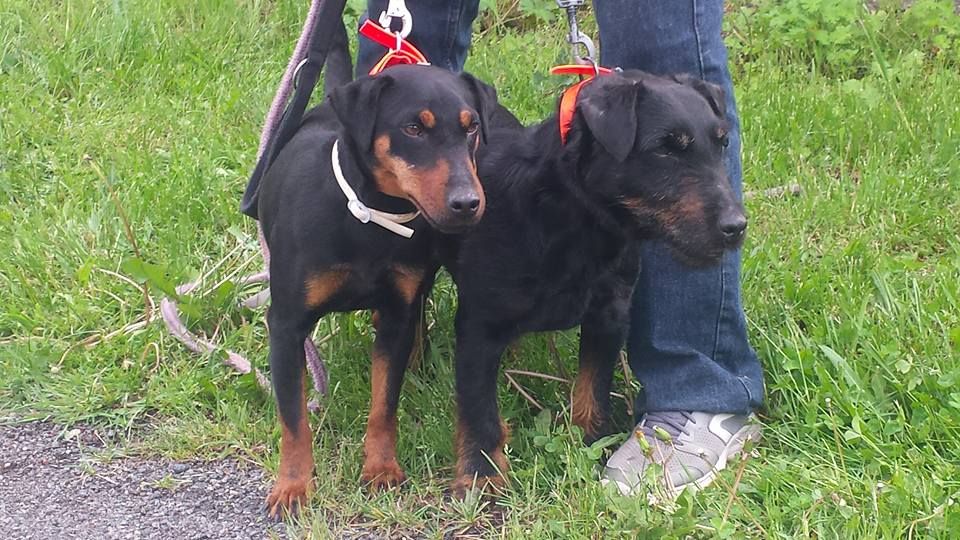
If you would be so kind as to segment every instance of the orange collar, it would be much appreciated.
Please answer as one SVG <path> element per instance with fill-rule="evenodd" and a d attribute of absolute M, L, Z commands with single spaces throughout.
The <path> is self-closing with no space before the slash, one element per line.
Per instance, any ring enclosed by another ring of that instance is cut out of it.
<path fill-rule="evenodd" d="M 360 34 L 388 49 L 387 53 L 378 61 L 370 71 L 369 75 L 376 75 L 391 66 L 401 64 L 418 64 L 429 65 L 425 55 L 405 39 L 398 39 L 396 34 L 389 31 L 370 20 L 366 20 L 360 28 Z"/>
<path fill-rule="evenodd" d="M 559 126 L 561 141 L 564 145 L 571 128 L 578 95 L 583 87 L 597 75 L 606 75 L 612 73 L 612 69 L 601 67 L 595 68 L 591 65 L 560 65 L 551 69 L 551 74 L 558 75 L 577 75 L 585 78 L 565 90 L 561 97 L 559 113 Z"/>

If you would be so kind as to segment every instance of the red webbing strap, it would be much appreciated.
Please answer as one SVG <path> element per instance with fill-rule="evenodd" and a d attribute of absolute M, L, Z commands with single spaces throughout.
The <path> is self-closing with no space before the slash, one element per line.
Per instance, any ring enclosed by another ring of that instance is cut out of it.
<path fill-rule="evenodd" d="M 397 34 L 391 32 L 371 20 L 365 20 L 360 29 L 359 33 L 389 50 L 374 66 L 368 74 L 374 75 L 393 65 L 404 64 L 429 64 L 424 54 L 408 41 L 400 38 L 398 47 Z"/>
<path fill-rule="evenodd" d="M 562 65 L 551 68 L 551 74 L 558 75 L 577 75 L 586 78 L 566 89 L 561 97 L 558 120 L 561 140 L 562 144 L 566 143 L 567 136 L 571 128 L 578 95 L 584 85 L 590 82 L 597 75 L 606 75 L 612 73 L 612 69 L 601 67 L 595 67 L 591 65 Z"/>

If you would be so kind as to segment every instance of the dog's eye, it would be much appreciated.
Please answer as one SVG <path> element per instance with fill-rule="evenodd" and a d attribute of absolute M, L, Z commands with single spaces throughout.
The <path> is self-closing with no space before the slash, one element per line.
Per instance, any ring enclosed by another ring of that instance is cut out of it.
<path fill-rule="evenodd" d="M 411 137 L 420 137 L 423 133 L 423 128 L 419 125 L 415 123 L 411 123 L 403 127 L 402 129 L 405 134 Z"/>
<path fill-rule="evenodd" d="M 694 141 L 693 137 L 685 133 L 673 133 L 664 138 L 663 146 L 668 149 L 669 153 L 686 151 Z"/>
<path fill-rule="evenodd" d="M 471 135 L 475 134 L 479 130 L 480 124 L 475 119 L 474 121 L 470 123 L 466 129 L 466 134 Z"/>
<path fill-rule="evenodd" d="M 729 138 L 729 134 L 724 131 L 718 134 L 718 141 L 721 146 L 725 148 L 729 146 L 730 143 Z"/>

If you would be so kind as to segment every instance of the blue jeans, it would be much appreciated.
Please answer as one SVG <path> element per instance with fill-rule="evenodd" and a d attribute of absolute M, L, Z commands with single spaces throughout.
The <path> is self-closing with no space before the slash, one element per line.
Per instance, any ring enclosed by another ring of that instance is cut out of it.
<path fill-rule="evenodd" d="M 628 348 L 629 364 L 644 387 L 636 405 L 637 411 L 688 410 L 710 412 L 747 413 L 760 405 L 764 390 L 762 370 L 756 354 L 748 343 L 745 318 L 740 297 L 740 252 L 728 253 L 719 266 L 694 270 L 677 263 L 662 243 L 650 242 L 642 248 L 642 269 L 634 297 Z M 740 127 L 721 29 L 723 12 L 723 0 L 601 0 L 594 3 L 602 43 L 601 64 L 642 69 L 656 74 L 689 73 L 722 86 L 727 97 L 727 113 L 731 128 L 725 164 L 735 193 L 742 194 L 742 171 L 740 157 Z"/>
<path fill-rule="evenodd" d="M 643 388 L 635 406 L 638 414 L 649 411 L 684 410 L 746 414 L 761 405 L 764 389 L 762 370 L 757 355 L 748 343 L 745 318 L 740 297 L 740 251 L 728 253 L 718 266 L 693 270 L 677 262 L 662 242 L 649 242 L 642 248 L 642 269 L 633 300 L 631 326 L 627 348 L 630 366 Z M 726 92 L 728 117 L 731 127 L 726 162 L 729 177 L 737 194 L 742 192 L 742 172 L 740 158 L 740 127 L 721 29 L 723 0 L 601 0 L 593 3 L 600 31 L 602 65 L 641 69 L 656 74 L 689 73 L 722 86 Z M 477 12 L 478 1 L 408 0 L 408 6 L 416 19 L 410 39 L 435 63 L 454 70 L 461 70 L 469 47 L 472 21 Z M 362 39 L 358 61 L 358 73 L 365 73 L 384 51 Z M 387 2 L 368 1 L 369 12 L 377 16 Z"/>

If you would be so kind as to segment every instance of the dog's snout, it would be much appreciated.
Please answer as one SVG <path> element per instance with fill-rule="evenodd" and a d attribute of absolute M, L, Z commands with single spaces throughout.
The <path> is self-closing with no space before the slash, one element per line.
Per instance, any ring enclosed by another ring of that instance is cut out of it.
<path fill-rule="evenodd" d="M 724 214 L 719 221 L 718 226 L 725 240 L 729 243 L 734 244 L 740 240 L 746 230 L 747 224 L 747 218 L 741 211 L 731 211 Z"/>
<path fill-rule="evenodd" d="M 480 197 L 475 191 L 469 190 L 465 190 L 452 193 L 448 197 L 447 203 L 451 211 L 456 215 L 467 216 L 475 214 L 478 210 L 480 205 Z"/>

